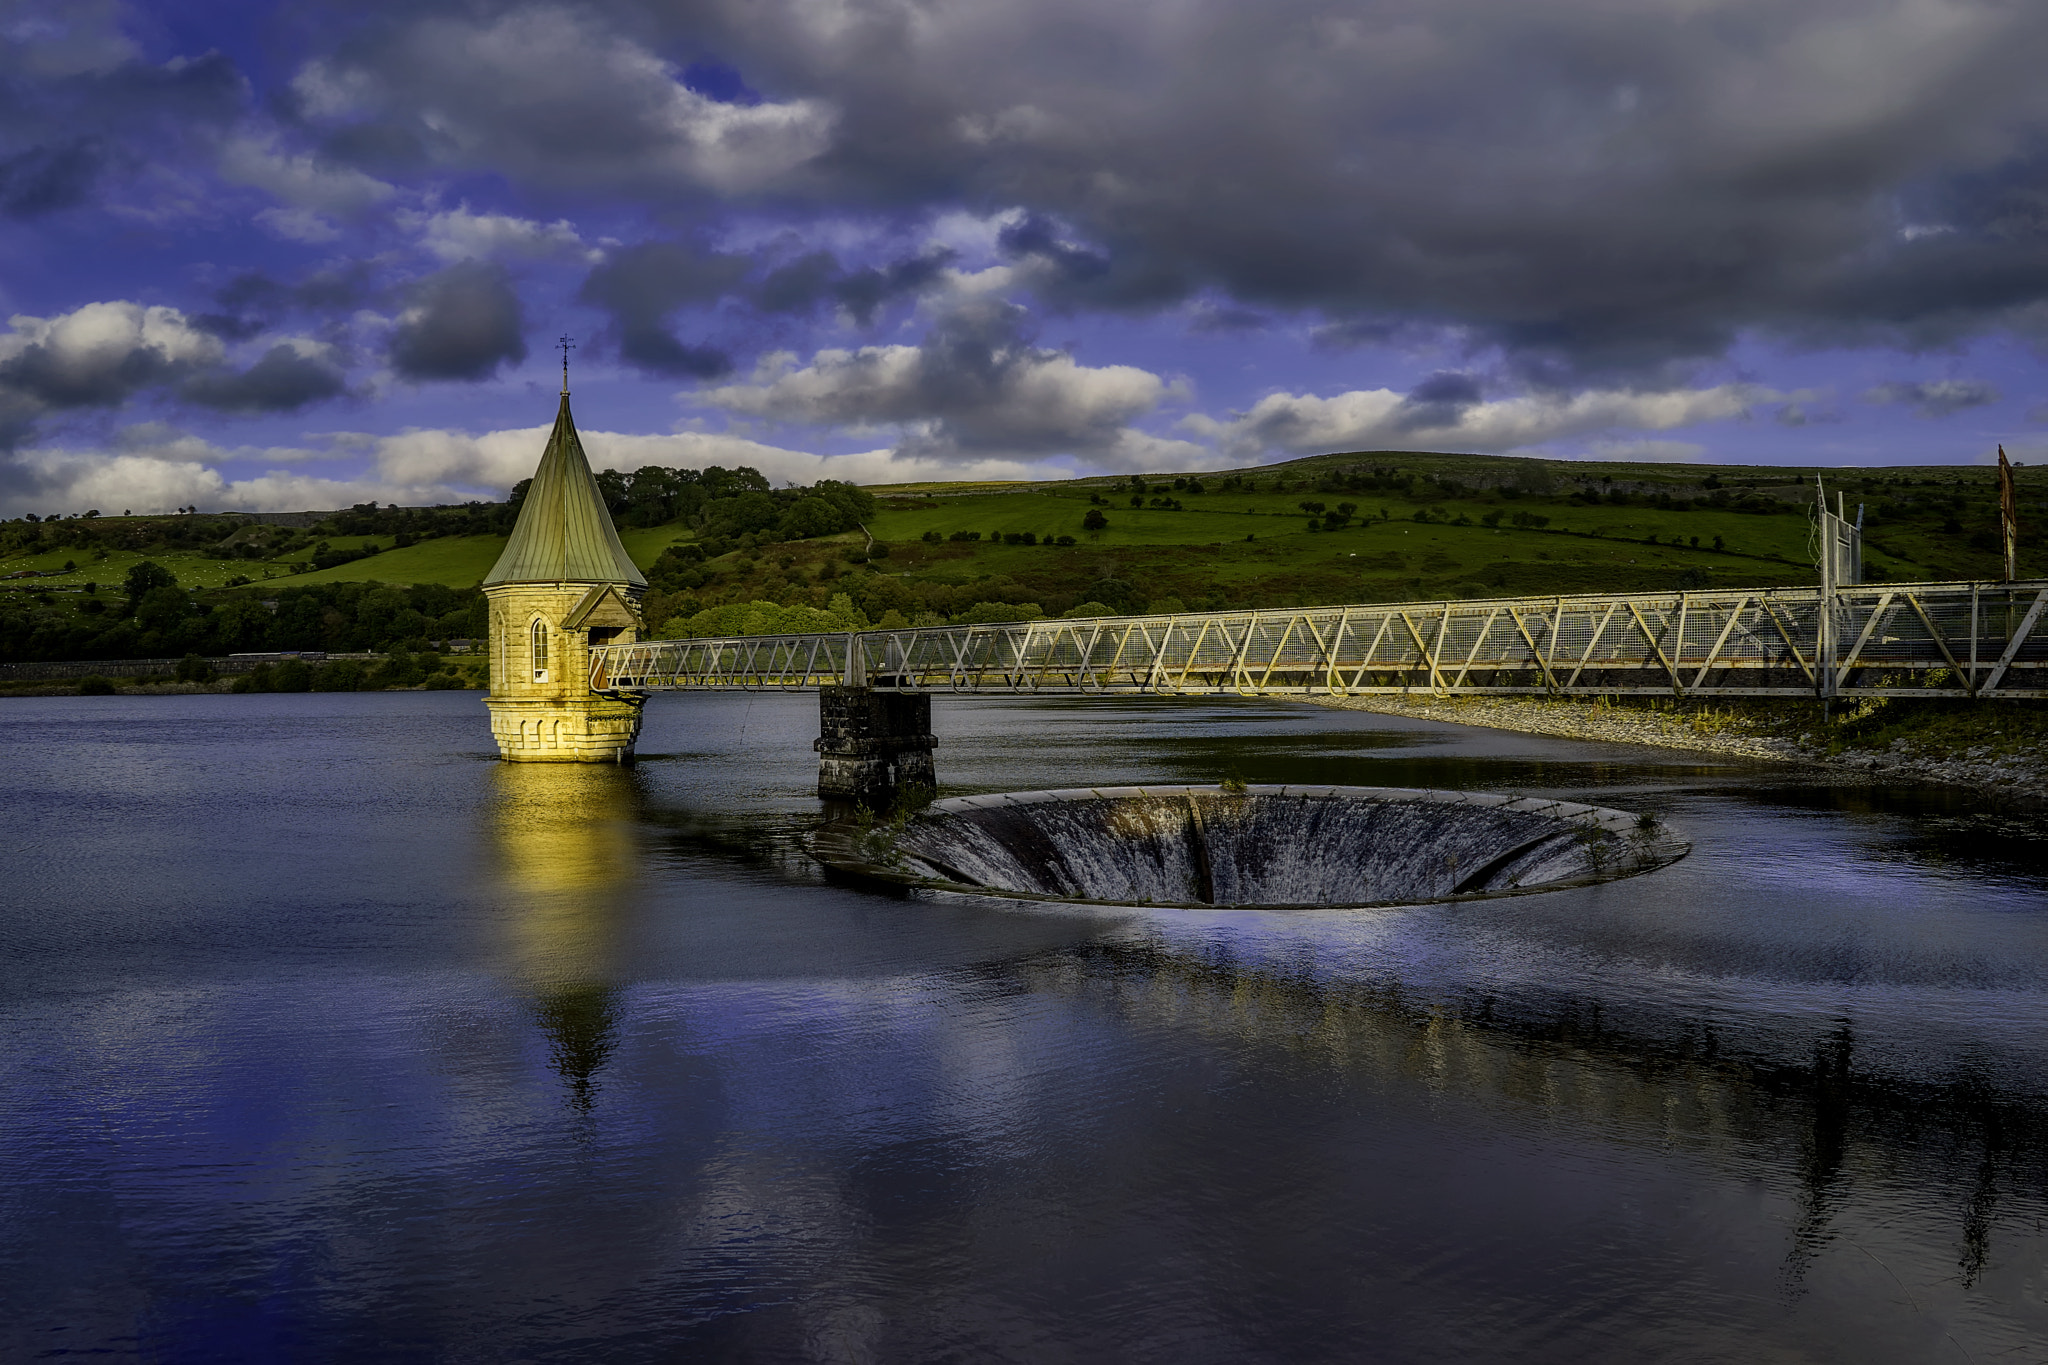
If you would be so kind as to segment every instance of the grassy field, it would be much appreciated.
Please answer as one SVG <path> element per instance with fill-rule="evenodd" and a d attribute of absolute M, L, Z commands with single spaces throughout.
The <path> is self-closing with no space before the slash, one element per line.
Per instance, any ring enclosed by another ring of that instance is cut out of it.
<path fill-rule="evenodd" d="M 1205 600 L 1223 591 L 1368 601 L 1391 596 L 1569 591 L 1668 586 L 1690 570 L 1712 583 L 1795 582 L 1811 577 L 1803 556 L 1807 529 L 1804 518 L 1720 513 L 1675 514 L 1623 508 L 1549 509 L 1552 525 L 1543 529 L 1483 525 L 1479 519 L 1505 502 L 1413 500 L 1390 494 L 1362 495 L 1361 509 L 1376 519 L 1333 530 L 1309 530 L 1299 493 L 1180 496 L 1183 511 L 1102 507 L 1110 525 L 1099 533 L 1082 530 L 1089 489 L 1054 488 L 934 499 L 895 499 L 870 529 L 892 545 L 891 570 L 954 578 L 1002 574 L 1022 579 L 1041 578 L 1056 565 L 1074 565 L 1100 578 L 1143 579 L 1156 595 Z M 1469 525 L 1412 521 L 1413 513 L 1432 504 L 1469 517 Z M 919 539 L 930 530 L 946 536 L 961 530 L 980 531 L 981 541 L 930 544 Z M 990 536 L 1030 531 L 1042 542 L 1033 546 L 991 544 Z M 1074 535 L 1072 547 L 1042 545 L 1047 536 Z M 1334 504 L 1338 496 L 1317 494 L 1308 499 Z M 1641 537 L 1656 533 L 1660 544 L 1642 545 Z M 1705 549 L 1681 543 L 1698 536 Z M 1710 548 L 1720 534 L 1725 550 Z"/>
<path fill-rule="evenodd" d="M 147 559 L 171 571 L 186 588 L 214 589 L 226 586 L 233 577 L 247 578 L 255 587 L 372 581 L 399 584 L 434 583 L 463 589 L 478 584 L 506 545 L 505 536 L 462 536 L 432 539 L 404 548 L 388 548 L 389 536 L 381 539 L 385 547 L 377 554 L 328 569 L 293 574 L 284 564 L 212 559 L 193 551 L 109 551 L 105 558 L 80 558 L 78 552 L 60 550 L 0 559 L 0 575 L 20 571 L 61 572 L 68 561 L 77 567 L 59 578 L 0 585 L 0 591 L 61 591 L 95 583 L 103 591 L 121 586 L 130 567 Z M 637 564 L 647 568 L 669 546 L 692 535 L 685 527 L 669 526 L 622 532 L 620 537 Z M 335 536 L 326 539 L 334 550 L 355 550 L 380 538 Z"/>
<path fill-rule="evenodd" d="M 402 549 L 389 548 L 374 556 L 325 570 L 290 576 L 290 584 L 375 581 L 399 584 L 434 583 L 460 588 L 476 586 L 490 569 L 507 543 L 504 536 L 463 536 L 428 540 Z M 654 528 L 621 530 L 621 540 L 635 563 L 645 570 L 672 544 L 692 537 L 686 528 L 673 525 Z M 336 548 L 357 543 L 347 538 L 334 538 Z"/>
<path fill-rule="evenodd" d="M 120 586 L 131 566 L 146 559 L 159 564 L 178 576 L 180 583 L 197 588 L 220 588 L 233 576 L 261 578 L 265 566 L 211 559 L 195 552 L 170 550 L 145 553 L 121 550 L 109 551 L 104 559 L 81 555 L 77 550 L 60 550 L 31 555 L 14 555 L 0 560 L 0 575 L 25 570 L 61 572 L 67 562 L 75 563 L 76 569 L 60 578 L 35 583 L 36 590 L 57 590 L 80 587 L 87 583 L 97 584 L 102 591 Z M 289 576 L 282 566 L 268 566 L 279 581 Z M 26 585 L 5 585 L 24 591 Z"/>
<path fill-rule="evenodd" d="M 507 538 L 499 536 L 461 536 L 432 539 L 404 548 L 386 548 L 378 554 L 329 569 L 294 575 L 283 581 L 293 585 L 321 583 L 375 581 L 401 584 L 432 583 L 461 588 L 476 586 L 503 550 Z"/>
<path fill-rule="evenodd" d="M 1198 477 L 1147 475 L 1142 493 L 1123 477 L 1039 483 L 916 484 L 873 489 L 880 507 L 863 532 L 786 543 L 766 534 L 725 540 L 704 564 L 661 557 L 698 536 L 684 523 L 621 531 L 630 555 L 654 580 L 666 615 L 756 599 L 821 607 L 838 592 L 878 601 L 888 579 L 919 591 L 893 594 L 906 614 L 957 611 L 986 589 L 988 599 L 1060 611 L 1114 592 L 1119 608 L 1216 609 L 1477 596 L 1803 584 L 1813 581 L 1809 521 L 1814 471 L 1752 467 L 1546 461 L 1412 452 L 1360 452 Z M 268 559 L 208 557 L 195 548 L 44 551 L 0 560 L 0 573 L 75 569 L 61 577 L 0 584 L 0 606 L 63 611 L 89 582 L 105 594 L 145 557 L 172 571 L 184 587 L 215 591 L 242 577 L 254 593 L 295 585 L 363 583 L 473 587 L 503 549 L 503 535 L 435 534 L 400 549 L 384 538 L 303 533 L 297 545 Z M 1867 508 L 1866 565 L 1875 582 L 1998 576 L 1991 469 L 1933 466 L 1823 471 L 1828 486 Z M 2048 522 L 2048 469 L 2020 470 L 2023 521 Z M 312 549 L 351 550 L 373 542 L 380 552 L 321 571 L 291 573 Z M 2022 543 L 2022 575 L 2048 573 L 2048 563 L 2032 539 Z M 1083 525 L 1092 510 L 1108 522 L 1093 532 Z M 1333 528 L 1324 514 L 1350 509 Z M 869 557 L 869 533 L 884 551 Z"/>

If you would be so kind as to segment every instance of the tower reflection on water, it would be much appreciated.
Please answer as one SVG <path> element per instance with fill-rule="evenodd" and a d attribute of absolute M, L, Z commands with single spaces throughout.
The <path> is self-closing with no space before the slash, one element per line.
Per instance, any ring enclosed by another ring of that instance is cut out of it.
<path fill-rule="evenodd" d="M 494 769 L 491 810 L 493 869 L 506 914 L 510 967 L 530 997 L 536 1019 L 549 1040 L 551 1064 L 567 1084 L 571 1106 L 588 1113 L 598 1090 L 598 1075 L 616 1047 L 619 937 L 637 891 L 639 851 L 633 832 L 638 790 L 633 769 L 582 764 L 500 764 Z"/>
<path fill-rule="evenodd" d="M 1600 1001 L 1532 987 L 1442 998 L 1304 954 L 1301 939 L 1320 921 L 1268 918 L 1225 944 L 1168 914 L 1146 927 L 1123 924 L 1073 938 L 1031 934 L 1006 949 L 956 964 L 949 980 L 973 984 L 959 999 L 912 974 L 850 975 L 834 986 L 835 1001 L 886 996 L 897 1019 L 907 999 L 945 998 L 950 1038 L 984 1038 L 1003 1013 L 989 1002 L 1035 998 L 1094 1003 L 1083 1014 L 1182 1048 L 1224 1042 L 1262 1075 L 1340 1074 L 1358 1092 L 1393 1097 L 1419 1092 L 1563 1134 L 1590 1133 L 1630 1150 L 1657 1149 L 1768 1190 L 1781 1294 L 1787 1303 L 1809 1293 L 1834 1247 L 1914 1286 L 1912 1311 L 1966 1312 L 1983 1282 L 2038 1252 L 2040 1191 L 2048 1188 L 2048 1112 L 2033 1070 L 2008 1075 L 1989 1058 L 1930 1059 L 1907 1072 L 1846 1018 L 1787 1048 L 1699 1023 L 1609 1014 Z M 637 933 L 644 912 L 664 916 L 679 888 L 648 843 L 653 828 L 729 859 L 764 842 L 760 828 L 696 810 L 684 835 L 636 769 L 577 764 L 498 764 L 490 775 L 488 874 L 502 913 L 504 970 L 524 999 L 575 1114 L 593 1115 L 628 1019 L 622 983 L 651 966 Z M 954 1053 L 949 1095 L 984 1100 L 989 1130 L 1026 1131 L 1007 1050 Z M 730 1206 L 762 1207 L 821 1236 L 860 1219 L 835 1203 L 788 1208 L 752 1186 L 731 1195 Z M 1749 1221 L 1699 1213 L 1699 1227 L 1740 1239 Z M 951 901 L 920 906 L 900 918 L 944 922 Z M 1320 1179 L 1342 1187 L 1348 1147 Z M 1274 1140 L 1252 1126 L 1223 1144 Z M 758 931 L 722 921 L 721 937 Z M 884 914 L 866 932 L 887 932 Z"/>

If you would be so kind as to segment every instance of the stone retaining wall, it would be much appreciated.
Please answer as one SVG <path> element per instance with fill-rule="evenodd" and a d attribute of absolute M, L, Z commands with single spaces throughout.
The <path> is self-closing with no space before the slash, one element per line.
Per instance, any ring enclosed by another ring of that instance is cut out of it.
<path fill-rule="evenodd" d="M 2048 798 L 2048 754 L 2038 750 L 1996 754 L 1987 746 L 1960 754 L 1937 755 L 1914 751 L 1903 741 L 1881 750 L 1850 750 L 1833 756 L 1817 745 L 1768 735 L 1703 732 L 1689 713 L 1536 698 L 1394 696 L 1378 695 L 1309 699 L 1320 705 L 1596 742 L 1638 744 L 1698 751 L 1751 760 L 1807 765 L 1837 776 L 1879 782 L 1940 782 L 1977 787 L 2002 795 Z M 1985 701 L 1987 708 L 2007 704 Z"/>

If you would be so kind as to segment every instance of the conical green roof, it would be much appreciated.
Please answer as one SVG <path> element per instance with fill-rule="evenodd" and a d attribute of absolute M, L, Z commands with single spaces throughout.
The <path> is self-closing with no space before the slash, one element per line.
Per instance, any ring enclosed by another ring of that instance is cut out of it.
<path fill-rule="evenodd" d="M 506 548 L 483 581 L 483 585 L 526 582 L 624 583 L 645 588 L 646 581 L 621 544 L 579 440 L 565 391 L 546 449 L 530 486 Z"/>

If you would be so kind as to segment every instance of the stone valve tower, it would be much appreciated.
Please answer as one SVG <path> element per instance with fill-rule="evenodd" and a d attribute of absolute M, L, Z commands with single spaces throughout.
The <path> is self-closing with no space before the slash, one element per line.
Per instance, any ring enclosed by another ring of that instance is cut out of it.
<path fill-rule="evenodd" d="M 641 626 L 640 601 L 647 583 L 620 542 L 584 452 L 571 415 L 565 365 L 564 386 L 555 424 L 505 550 L 482 583 L 490 608 L 489 708 L 493 734 L 504 760 L 524 762 L 629 762 L 639 730 L 642 695 L 599 693 L 591 688 L 589 650 L 596 645 L 633 642 Z"/>

